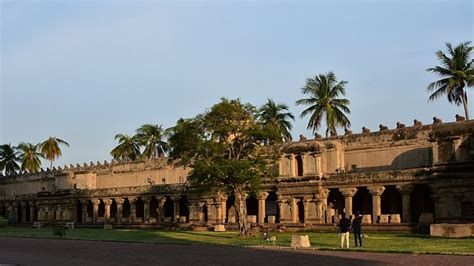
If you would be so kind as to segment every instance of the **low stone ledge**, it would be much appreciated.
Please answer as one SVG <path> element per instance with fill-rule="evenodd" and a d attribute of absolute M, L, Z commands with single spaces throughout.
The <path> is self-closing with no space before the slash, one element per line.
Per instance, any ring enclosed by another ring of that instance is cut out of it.
<path fill-rule="evenodd" d="M 293 248 L 307 248 L 311 247 L 308 235 L 292 235 L 291 246 Z"/>
<path fill-rule="evenodd" d="M 444 223 L 442 224 L 431 224 L 430 227 L 430 235 L 433 236 L 456 238 L 469 237 L 474 236 L 474 223 L 466 224 L 450 224 Z"/>

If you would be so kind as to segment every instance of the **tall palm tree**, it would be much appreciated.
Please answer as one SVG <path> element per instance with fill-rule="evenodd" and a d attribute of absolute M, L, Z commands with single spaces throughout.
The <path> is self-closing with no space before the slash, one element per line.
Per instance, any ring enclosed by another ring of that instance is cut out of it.
<path fill-rule="evenodd" d="M 16 147 L 12 146 L 10 145 L 12 144 L 3 144 L 5 145 L 0 145 L 0 172 L 4 171 L 6 175 L 10 175 L 15 174 L 19 169 L 20 171 L 20 167 L 17 163 L 21 160 L 18 157 L 18 152 Z"/>
<path fill-rule="evenodd" d="M 470 58 L 472 52 L 474 47 L 470 46 L 471 42 L 464 42 L 453 48 L 450 43 L 446 43 L 448 55 L 439 49 L 436 53 L 437 58 L 440 62 L 442 66 L 436 66 L 432 68 L 428 68 L 427 71 L 438 75 L 441 79 L 431 83 L 428 85 L 427 90 L 430 92 L 434 91 L 431 95 L 428 100 L 433 101 L 445 94 L 446 94 L 450 103 L 455 103 L 457 106 L 463 104 L 466 119 L 469 120 L 467 91 L 466 93 L 465 88 L 474 86 L 474 59 Z"/>
<path fill-rule="evenodd" d="M 112 157 L 117 160 L 122 160 L 133 161 L 140 157 L 140 149 L 139 144 L 136 137 L 132 137 L 124 134 L 118 134 L 115 136 L 115 140 L 118 140 L 119 144 L 118 146 L 114 148 L 111 152 Z"/>
<path fill-rule="evenodd" d="M 275 131 L 281 141 L 287 141 L 292 139 L 291 133 L 292 125 L 290 119 L 294 121 L 294 117 L 289 111 L 289 107 L 285 104 L 278 104 L 269 98 L 267 102 L 258 110 L 258 117 L 264 128 Z"/>
<path fill-rule="evenodd" d="M 142 155 L 147 158 L 152 159 L 164 155 L 168 149 L 168 145 L 163 139 L 164 131 L 161 125 L 146 124 L 137 129 L 135 137 L 140 145 L 144 146 L 145 148 Z"/>
<path fill-rule="evenodd" d="M 41 143 L 39 147 L 41 152 L 48 161 L 50 161 L 50 169 L 52 169 L 53 163 L 53 161 L 62 155 L 61 148 L 58 146 L 63 145 L 69 147 L 69 144 L 63 140 L 55 137 L 49 137 L 48 139 Z"/>
<path fill-rule="evenodd" d="M 300 118 L 311 114 L 307 127 L 315 132 L 320 128 L 322 120 L 324 116 L 327 127 L 326 136 L 327 138 L 330 133 L 335 133 L 337 127 L 350 127 L 350 122 L 346 114 L 350 114 L 350 110 L 347 106 L 351 103 L 348 99 L 337 97 L 345 95 L 345 89 L 346 81 L 337 82 L 336 75 L 332 72 L 324 74 L 320 74 L 312 78 L 307 79 L 306 85 L 302 89 L 302 93 L 309 96 L 309 98 L 304 98 L 296 101 L 296 105 L 306 105 L 310 106 L 301 113 Z"/>
<path fill-rule="evenodd" d="M 44 155 L 39 151 L 39 147 L 40 143 L 35 145 L 30 143 L 20 143 L 18 147 L 21 153 L 20 158 L 22 162 L 21 167 L 24 170 L 26 170 L 30 172 L 35 172 L 39 171 L 41 167 L 41 163 L 40 159 L 44 158 Z"/>

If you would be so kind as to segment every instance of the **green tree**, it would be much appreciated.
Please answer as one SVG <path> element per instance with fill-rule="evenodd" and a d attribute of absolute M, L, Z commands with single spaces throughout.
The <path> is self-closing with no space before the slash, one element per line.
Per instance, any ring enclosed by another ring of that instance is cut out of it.
<path fill-rule="evenodd" d="M 471 59 L 471 54 L 474 48 L 473 46 L 470 46 L 471 42 L 464 42 L 453 48 L 450 43 L 446 43 L 447 49 L 447 54 L 440 50 L 436 51 L 436 56 L 442 65 L 431 68 L 428 68 L 427 71 L 438 75 L 441 79 L 431 83 L 427 86 L 427 91 L 433 92 L 428 99 L 429 101 L 433 101 L 443 95 L 447 95 L 448 101 L 457 105 L 463 105 L 466 118 L 469 121 L 468 102 L 467 93 L 464 88 L 474 86 L 474 59 Z"/>
<path fill-rule="evenodd" d="M 210 110 L 191 119 L 179 119 L 169 139 L 169 143 L 171 148 L 170 157 L 176 165 L 188 166 L 192 169 L 188 177 L 189 185 L 196 193 L 214 195 L 220 193 L 234 196 L 238 226 L 241 235 L 250 236 L 250 225 L 247 219 L 246 198 L 247 193 L 258 193 L 262 176 L 266 173 L 268 165 L 276 159 L 272 156 L 277 156 L 277 151 L 269 152 L 272 147 L 262 146 L 261 143 L 268 137 L 260 124 L 256 122 L 256 108 L 248 104 L 243 104 L 238 100 L 222 99 L 219 103 L 214 105 Z"/>
<path fill-rule="evenodd" d="M 64 145 L 68 147 L 69 147 L 69 144 L 63 140 L 55 137 L 49 137 L 48 139 L 43 142 L 39 145 L 39 148 L 41 152 L 48 161 L 50 161 L 50 169 L 52 169 L 53 163 L 54 160 L 58 158 L 62 155 L 62 151 L 61 150 L 60 145 Z"/>
<path fill-rule="evenodd" d="M 327 127 L 326 136 L 327 138 L 330 133 L 336 133 L 336 127 L 350 127 L 350 122 L 346 114 L 350 114 L 350 110 L 348 106 L 351 102 L 347 99 L 337 97 L 345 95 L 345 89 L 346 81 L 337 82 L 336 75 L 332 72 L 325 74 L 320 74 L 312 78 L 307 79 L 306 85 L 302 89 L 302 93 L 309 96 L 309 98 L 304 98 L 296 101 L 296 105 L 305 105 L 310 106 L 302 112 L 300 118 L 310 115 L 310 118 L 307 127 L 315 132 L 321 127 L 321 122 L 324 116 Z"/>
<path fill-rule="evenodd" d="M 267 102 L 258 110 L 258 119 L 262 124 L 264 129 L 268 130 L 272 133 L 276 135 L 276 139 L 283 142 L 288 141 L 292 139 L 291 133 L 292 125 L 290 119 L 294 121 L 294 116 L 290 113 L 287 105 L 283 104 L 278 104 L 269 98 Z"/>
<path fill-rule="evenodd" d="M 19 152 L 18 152 L 16 147 L 12 146 L 10 145 L 12 144 L 5 144 L 0 146 L 0 172 L 4 172 L 7 175 L 11 175 L 16 173 L 16 172 L 20 170 L 20 167 L 18 163 L 20 159 L 18 156 Z"/>
<path fill-rule="evenodd" d="M 44 158 L 44 155 L 40 152 L 39 148 L 40 144 L 36 144 L 36 145 L 29 143 L 19 143 L 18 147 L 20 151 L 20 158 L 22 162 L 21 167 L 23 170 L 27 170 L 29 172 L 37 172 L 40 170 L 41 166 L 41 160 L 39 160 Z"/>
<path fill-rule="evenodd" d="M 163 136 L 165 132 L 162 127 L 162 125 L 146 124 L 137 129 L 135 137 L 140 145 L 144 146 L 145 148 L 142 155 L 145 157 L 150 159 L 162 156 L 167 152 L 168 148 L 167 142 L 163 141 Z"/>
<path fill-rule="evenodd" d="M 137 137 L 133 136 L 133 137 L 123 134 L 117 134 L 114 139 L 119 141 L 119 145 L 114 148 L 111 152 L 112 157 L 117 160 L 120 160 L 133 161 L 139 158 L 140 156 L 140 149 Z"/>

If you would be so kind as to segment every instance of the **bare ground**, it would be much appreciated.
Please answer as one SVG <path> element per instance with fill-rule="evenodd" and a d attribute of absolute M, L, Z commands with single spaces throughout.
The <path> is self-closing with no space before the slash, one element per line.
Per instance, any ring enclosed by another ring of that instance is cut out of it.
<path fill-rule="evenodd" d="M 306 250 L 302 251 L 250 248 L 219 245 L 188 245 L 154 244 L 71 240 L 39 239 L 16 238 L 0 237 L 0 265 L 8 264 L 31 265 L 175 265 L 303 265 L 381 265 L 392 264 L 415 265 L 474 265 L 474 256 L 429 255 L 413 254 L 392 254 L 382 253 L 318 251 Z"/>

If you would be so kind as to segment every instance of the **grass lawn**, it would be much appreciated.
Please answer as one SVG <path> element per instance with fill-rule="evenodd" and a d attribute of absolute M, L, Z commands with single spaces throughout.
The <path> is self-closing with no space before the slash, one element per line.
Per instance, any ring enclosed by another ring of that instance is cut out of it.
<path fill-rule="evenodd" d="M 207 244 L 242 245 L 246 246 L 259 245 L 265 245 L 260 237 L 244 238 L 238 237 L 238 232 L 210 232 L 188 231 L 164 231 L 129 229 L 116 229 L 112 230 L 94 229 L 84 229 L 67 230 L 65 239 L 71 239 L 113 241 L 156 243 L 179 244 Z M 384 233 L 369 233 L 367 238 L 364 239 L 364 248 L 357 248 L 350 247 L 352 251 L 394 252 L 421 253 L 435 253 L 470 254 L 474 255 L 474 238 L 458 239 L 431 237 L 426 235 L 406 234 Z M 51 228 L 43 228 L 39 229 L 15 227 L 2 227 L 0 230 L 0 236 L 23 237 L 52 238 L 58 238 L 53 236 Z M 337 233 L 323 233 L 305 232 L 299 234 L 308 234 L 313 248 L 325 250 L 339 250 L 339 239 Z M 275 233 L 278 241 L 277 245 L 286 247 L 290 247 L 291 237 L 292 233 Z M 353 235 L 351 235 L 351 245 L 353 245 Z"/>

